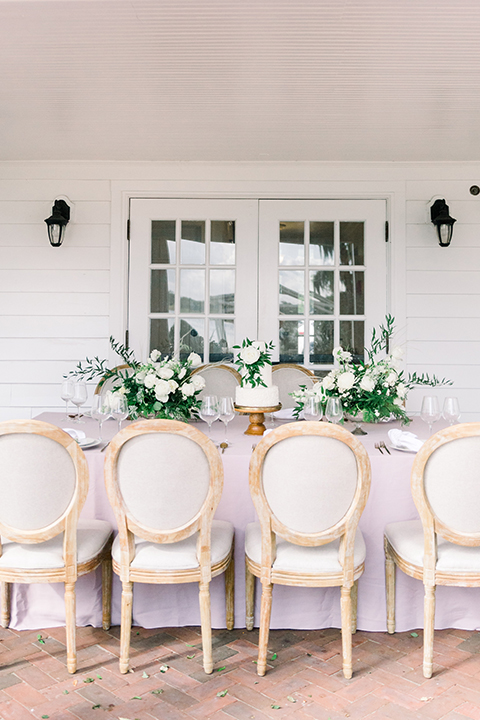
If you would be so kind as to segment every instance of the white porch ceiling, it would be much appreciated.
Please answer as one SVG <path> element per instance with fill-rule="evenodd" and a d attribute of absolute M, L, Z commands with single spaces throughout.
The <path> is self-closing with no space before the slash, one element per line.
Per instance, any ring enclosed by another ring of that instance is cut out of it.
<path fill-rule="evenodd" d="M 474 0 L 204 0 L 0 0 L 0 160 L 159 161 L 163 160 L 402 161 L 480 161 L 480 2 Z"/>

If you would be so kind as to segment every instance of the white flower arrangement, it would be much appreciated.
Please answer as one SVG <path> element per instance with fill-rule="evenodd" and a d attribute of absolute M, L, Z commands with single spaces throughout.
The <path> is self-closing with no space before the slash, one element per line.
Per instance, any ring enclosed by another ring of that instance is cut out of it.
<path fill-rule="evenodd" d="M 241 346 L 237 345 L 233 348 L 239 350 L 235 363 L 238 368 L 242 378 L 241 383 L 242 387 L 248 385 L 252 387 L 262 386 L 267 387 L 262 378 L 261 369 L 267 365 L 271 365 L 271 353 L 274 347 L 273 342 L 265 343 L 257 341 L 252 341 L 246 337 L 243 341 Z"/>
<path fill-rule="evenodd" d="M 373 329 L 370 349 L 365 348 L 366 362 L 354 364 L 351 353 L 340 347 L 333 348 L 333 354 L 338 365 L 310 390 L 303 386 L 301 390 L 290 394 L 297 400 L 294 415 L 298 418 L 308 397 L 316 396 L 324 409 L 329 396 L 340 397 L 346 415 L 354 417 L 363 416 L 364 422 L 376 422 L 394 417 L 405 423 L 409 423 L 405 408 L 405 401 L 408 391 L 417 385 L 432 386 L 451 385 L 452 381 L 444 379 L 440 380 L 435 376 L 431 378 L 426 374 L 419 375 L 415 373 L 405 376 L 401 368 L 401 358 L 404 351 L 398 346 L 388 352 L 394 329 L 394 318 L 390 315 L 386 315 L 385 325 L 381 325 L 378 332 Z M 380 353 L 386 353 L 384 357 L 379 359 Z"/>

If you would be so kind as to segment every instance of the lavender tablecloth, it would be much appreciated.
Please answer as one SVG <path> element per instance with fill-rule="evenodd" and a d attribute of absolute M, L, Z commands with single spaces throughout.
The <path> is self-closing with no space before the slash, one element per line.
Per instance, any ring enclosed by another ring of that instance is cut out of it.
<path fill-rule="evenodd" d="M 383 632 L 386 628 L 383 534 L 385 523 L 416 518 L 417 514 L 410 493 L 410 473 L 414 455 L 392 450 L 391 455 L 379 453 L 374 444 L 382 439 L 388 443 L 387 431 L 396 423 L 365 426 L 369 433 L 361 438 L 370 456 L 372 467 L 372 488 L 360 525 L 366 541 L 367 555 L 365 571 L 359 582 L 358 605 L 358 629 Z M 253 444 L 258 439 L 244 434 L 248 419 L 239 416 L 229 425 L 228 434 L 234 444 L 222 456 L 225 472 L 224 492 L 216 514 L 216 518 L 229 520 L 234 524 L 236 535 L 236 569 L 235 622 L 237 627 L 244 627 L 244 531 L 246 524 L 257 518 L 248 490 L 248 467 Z M 275 585 L 271 627 L 308 629 L 340 626 L 339 588 L 293 588 Z M 162 627 L 200 624 L 197 584 L 166 586 L 136 584 L 134 592 L 134 623 L 146 627 Z M 64 625 L 63 584 L 54 585 L 18 586 L 13 587 L 11 626 L 21 630 Z M 436 628 L 480 628 L 480 589 L 439 587 L 437 591 Z M 421 627 L 423 623 L 423 585 L 397 570 L 397 630 L 401 631 Z M 115 520 L 107 499 L 103 479 L 104 454 L 98 448 L 85 451 L 90 473 L 90 489 L 82 516 L 109 520 L 115 528 Z M 77 580 L 77 624 L 101 626 L 101 579 L 98 571 Z M 225 627 L 223 576 L 212 580 L 212 626 Z M 112 624 L 120 624 L 120 584 L 115 575 L 112 602 Z M 44 413 L 37 418 L 62 427 L 73 427 L 60 413 Z M 86 424 L 79 427 L 91 437 L 98 435 L 97 423 L 87 417 Z M 110 420 L 104 424 L 104 436 L 107 440 L 116 433 L 116 421 Z M 216 422 L 212 428 L 212 438 L 218 441 L 223 440 L 224 426 Z M 419 419 L 409 429 L 426 438 L 426 427 Z M 258 624 L 260 589 L 257 585 L 256 620 Z M 200 430 L 207 427 L 199 422 Z"/>

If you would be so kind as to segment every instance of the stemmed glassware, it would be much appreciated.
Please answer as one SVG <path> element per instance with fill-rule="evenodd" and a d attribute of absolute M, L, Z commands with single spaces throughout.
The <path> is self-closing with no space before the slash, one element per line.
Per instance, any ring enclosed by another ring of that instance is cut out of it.
<path fill-rule="evenodd" d="M 74 382 L 70 379 L 66 379 L 62 381 L 61 392 L 61 398 L 66 404 L 66 418 L 68 419 L 69 417 L 68 404 L 70 400 L 72 400 L 74 393 Z"/>
<path fill-rule="evenodd" d="M 219 405 L 217 396 L 214 395 L 210 396 L 205 396 L 202 401 L 199 413 L 201 419 L 208 423 L 208 432 L 211 437 L 211 426 L 219 417 Z"/>
<path fill-rule="evenodd" d="M 459 405 L 458 398 L 454 397 L 446 397 L 444 401 L 443 410 L 442 414 L 443 414 L 444 419 L 448 421 L 449 425 L 452 425 L 459 420 L 460 416 L 460 410 Z"/>
<path fill-rule="evenodd" d="M 127 418 L 129 413 L 129 409 L 126 397 L 120 394 L 116 394 L 110 398 L 110 402 L 111 416 L 117 420 L 118 426 L 118 431 L 120 431 L 122 422 Z"/>
<path fill-rule="evenodd" d="M 77 407 L 77 414 L 73 421 L 73 422 L 82 424 L 85 422 L 80 419 L 80 408 L 87 400 L 87 390 L 86 383 L 82 381 L 74 383 L 74 390 L 72 400 L 73 404 Z"/>
<path fill-rule="evenodd" d="M 234 406 L 232 397 L 220 397 L 219 419 L 225 424 L 225 430 L 224 443 L 228 446 L 233 445 L 227 438 L 227 431 L 228 423 L 234 418 L 235 414 Z"/>
<path fill-rule="evenodd" d="M 335 424 L 340 421 L 343 416 L 343 407 L 340 398 L 336 397 L 329 397 L 327 401 L 325 416 L 327 420 Z"/>
<path fill-rule="evenodd" d="M 99 424 L 99 440 L 102 441 L 103 439 L 102 434 L 103 422 L 110 417 L 110 406 L 108 402 L 106 397 L 101 394 L 97 394 L 99 395 L 94 395 L 92 403 L 91 416 L 92 418 L 97 420 Z"/>
<path fill-rule="evenodd" d="M 306 421 L 319 421 L 322 417 L 322 410 L 321 405 L 316 397 L 308 397 L 303 409 L 303 416 Z"/>
<path fill-rule="evenodd" d="M 422 401 L 421 411 L 420 415 L 422 420 L 427 423 L 429 430 L 429 435 L 431 435 L 433 430 L 433 424 L 439 420 L 441 416 L 438 399 L 436 396 L 425 396 Z"/>

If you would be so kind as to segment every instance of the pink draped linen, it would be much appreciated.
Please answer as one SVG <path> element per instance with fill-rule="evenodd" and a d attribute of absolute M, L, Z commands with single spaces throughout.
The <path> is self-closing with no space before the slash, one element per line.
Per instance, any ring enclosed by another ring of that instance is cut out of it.
<path fill-rule="evenodd" d="M 393 450 L 382 455 L 375 447 L 375 443 L 383 440 L 388 444 L 387 431 L 398 424 L 367 425 L 368 434 L 361 438 L 370 456 L 372 467 L 372 483 L 370 496 L 360 524 L 367 546 L 366 569 L 359 581 L 358 602 L 358 628 L 367 631 L 386 631 L 386 616 L 383 541 L 384 526 L 390 522 L 418 518 L 410 493 L 410 473 L 414 455 Z M 247 425 L 246 417 L 237 416 L 228 428 L 228 437 L 235 443 L 222 454 L 225 472 L 224 492 L 215 517 L 234 523 L 236 536 L 236 558 L 235 623 L 237 627 L 245 627 L 244 576 L 244 527 L 257 518 L 248 489 L 248 467 L 253 445 L 259 438 L 243 435 Z M 274 586 L 271 627 L 307 629 L 341 626 L 339 588 L 297 588 Z M 133 624 L 149 628 L 200 624 L 197 584 L 162 586 L 134 584 Z M 17 629 L 45 628 L 64 624 L 63 585 L 46 585 L 26 586 L 16 585 L 12 590 L 11 626 Z M 436 628 L 461 628 L 470 630 L 480 628 L 480 588 L 439 587 L 437 591 Z M 423 584 L 397 571 L 397 631 L 405 631 L 423 626 Z M 107 499 L 103 479 L 104 454 L 98 448 L 85 451 L 90 471 L 90 489 L 82 517 L 109 520 L 115 528 L 115 520 Z M 101 579 L 98 572 L 80 578 L 77 584 L 77 625 L 101 626 Z M 225 614 L 223 577 L 217 577 L 211 583 L 213 627 L 225 627 Z M 112 606 L 112 624 L 118 625 L 120 621 L 120 583 L 114 575 Z M 73 427 L 60 413 L 44 413 L 37 418 L 64 427 Z M 89 437 L 97 437 L 97 423 L 87 418 L 85 425 L 72 425 L 85 431 Z M 428 428 L 417 419 L 409 429 L 425 439 Z M 110 439 L 116 432 L 116 421 L 108 420 L 104 425 L 104 438 Z M 212 426 L 212 439 L 222 441 L 224 433 L 223 425 L 217 422 Z M 255 618 L 258 625 L 259 615 L 260 585 L 257 585 L 256 609 Z M 197 427 L 206 430 L 206 425 L 198 422 Z"/>

